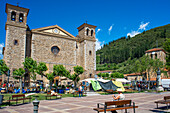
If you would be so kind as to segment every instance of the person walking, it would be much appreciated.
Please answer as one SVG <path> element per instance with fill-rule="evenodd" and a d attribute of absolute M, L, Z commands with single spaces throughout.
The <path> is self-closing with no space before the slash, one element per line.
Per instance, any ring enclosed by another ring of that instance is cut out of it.
<path fill-rule="evenodd" d="M 81 85 L 80 85 L 78 90 L 79 92 L 79 96 L 80 98 L 80 94 L 82 98 L 83 96 L 83 89 Z"/>

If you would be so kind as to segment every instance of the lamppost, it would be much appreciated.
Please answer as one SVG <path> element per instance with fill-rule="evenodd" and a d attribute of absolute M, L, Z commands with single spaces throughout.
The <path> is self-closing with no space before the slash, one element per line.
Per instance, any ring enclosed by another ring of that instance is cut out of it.
<path fill-rule="evenodd" d="M 157 91 L 163 91 L 163 87 L 160 85 L 162 85 L 161 78 L 161 73 L 159 68 L 158 68 L 156 81 L 157 85 Z"/>
<path fill-rule="evenodd" d="M 7 94 L 8 92 L 8 86 L 10 73 L 10 70 L 8 70 L 7 73 L 8 78 L 7 79 Z"/>
<path fill-rule="evenodd" d="M 93 76 L 95 77 L 96 85 L 96 92 L 97 90 L 97 75 Z"/>

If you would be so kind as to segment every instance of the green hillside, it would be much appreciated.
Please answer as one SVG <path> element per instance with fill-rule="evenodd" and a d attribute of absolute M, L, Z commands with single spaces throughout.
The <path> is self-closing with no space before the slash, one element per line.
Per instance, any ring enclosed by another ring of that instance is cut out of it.
<path fill-rule="evenodd" d="M 110 44 L 105 44 L 101 49 L 96 52 L 96 58 L 97 70 L 104 70 L 109 69 L 114 70 L 119 69 L 122 65 L 126 65 L 127 61 L 131 64 L 132 63 L 137 59 L 138 59 L 144 55 L 146 50 L 147 50 L 158 47 L 158 48 L 162 48 L 164 41 L 165 43 L 166 38 L 170 38 L 170 24 L 167 25 L 159 27 L 149 30 L 137 35 L 134 37 L 122 37 L 119 39 L 108 43 Z"/>

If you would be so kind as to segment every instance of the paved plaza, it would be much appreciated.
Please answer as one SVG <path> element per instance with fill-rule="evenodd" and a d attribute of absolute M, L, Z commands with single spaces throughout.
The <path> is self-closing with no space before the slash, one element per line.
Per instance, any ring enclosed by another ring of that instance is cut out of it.
<path fill-rule="evenodd" d="M 112 96 L 110 95 L 93 95 L 95 96 L 80 97 L 82 98 L 76 97 L 72 97 L 64 98 L 56 100 L 44 100 L 40 101 L 39 109 L 39 113 L 98 113 L 92 109 L 97 106 L 97 103 L 102 103 L 106 101 L 110 101 L 112 100 Z M 140 107 L 136 109 L 136 113 L 165 113 L 169 111 L 170 113 L 170 109 L 168 110 L 165 109 L 166 104 L 159 104 L 160 109 L 156 109 L 156 105 L 154 102 L 154 101 L 163 99 L 164 96 L 170 96 L 170 92 L 165 92 L 167 93 L 141 93 L 125 94 L 126 99 L 130 99 L 134 101 L 137 106 L 139 106 Z M 31 103 L 22 105 L 15 106 L 11 106 L 3 107 L 1 110 L 0 108 L 0 113 L 33 113 L 33 104 Z M 128 113 L 132 113 L 134 112 L 130 109 L 128 109 Z M 117 112 L 120 113 L 124 113 L 123 109 L 121 112 L 121 110 Z"/>

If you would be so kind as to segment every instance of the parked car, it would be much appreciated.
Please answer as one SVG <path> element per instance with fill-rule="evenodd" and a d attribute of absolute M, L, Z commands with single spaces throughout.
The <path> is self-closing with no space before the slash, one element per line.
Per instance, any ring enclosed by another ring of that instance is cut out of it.
<path fill-rule="evenodd" d="M 164 92 L 166 90 L 170 90 L 170 79 L 162 79 L 162 87 L 164 88 Z"/>

